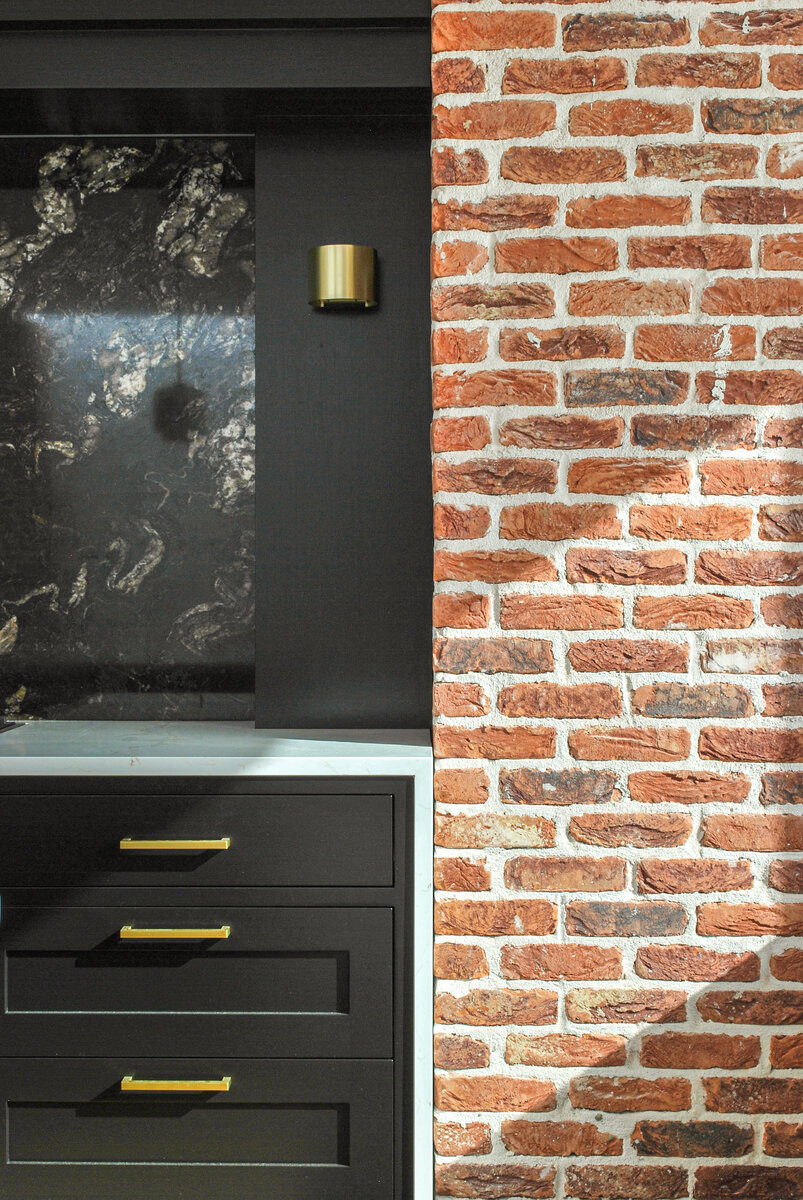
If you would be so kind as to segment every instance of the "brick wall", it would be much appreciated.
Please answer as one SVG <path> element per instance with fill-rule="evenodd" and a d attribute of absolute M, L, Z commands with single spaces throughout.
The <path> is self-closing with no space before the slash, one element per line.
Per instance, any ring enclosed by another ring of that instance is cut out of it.
<path fill-rule="evenodd" d="M 437 819 L 436 1020 L 438 1193 L 466 1197 L 572 1197 L 601 1200 L 803 1196 L 803 951 L 794 939 L 803 929 L 803 800 L 803 593 L 803 369 L 803 100 L 803 17 L 799 7 L 650 0 L 561 5 L 528 0 L 436 1 L 433 17 L 435 102 L 433 291 Z"/>

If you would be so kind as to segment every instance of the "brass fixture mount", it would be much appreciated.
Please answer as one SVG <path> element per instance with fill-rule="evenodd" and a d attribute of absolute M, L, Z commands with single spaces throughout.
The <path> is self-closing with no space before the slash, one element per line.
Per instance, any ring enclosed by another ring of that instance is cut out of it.
<path fill-rule="evenodd" d="M 352 306 L 372 309 L 377 304 L 375 283 L 376 269 L 376 251 L 370 246 L 347 244 L 332 244 L 313 247 L 309 253 L 309 304 L 317 308 Z"/>
<path fill-rule="evenodd" d="M 227 1075 L 215 1080 L 139 1080 L 131 1076 L 123 1076 L 119 1087 L 122 1092 L 138 1092 L 142 1093 L 163 1092 L 177 1092 L 181 1093 L 204 1092 L 229 1092 L 231 1087 L 232 1077 Z"/>

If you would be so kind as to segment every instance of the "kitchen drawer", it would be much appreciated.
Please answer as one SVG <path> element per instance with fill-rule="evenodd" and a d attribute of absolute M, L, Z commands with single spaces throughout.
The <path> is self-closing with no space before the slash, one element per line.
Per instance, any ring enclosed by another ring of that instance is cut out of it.
<path fill-rule="evenodd" d="M 134 886 L 290 886 L 331 887 L 392 886 L 394 881 L 393 794 L 203 794 L 194 794 L 51 794 L 33 795 L 8 793 L 0 796 L 0 887 Z M 125 838 L 135 841 L 229 841 L 228 848 L 120 848 Z"/>
<path fill-rule="evenodd" d="M 149 1059 L 119 1057 L 0 1060 L 0 1102 L 6 1125 L 0 1173 L 0 1195 L 7 1200 L 221 1200 L 367 1200 L 391 1200 L 393 1192 L 393 1065 L 388 1061 L 268 1060 L 210 1057 Z M 125 1076 L 137 1081 L 220 1080 L 230 1076 L 230 1091 L 129 1093 L 120 1089 Z"/>
<path fill-rule="evenodd" d="M 108 907 L 66 908 L 3 908 L 0 932 L 5 984 L 0 1023 L 0 1055 L 107 1055 L 133 1051 L 150 1056 L 205 1055 L 391 1058 L 393 1053 L 393 911 L 386 908 L 240 908 L 222 905 L 199 908 Z M 163 936 L 177 927 L 183 936 Z"/>

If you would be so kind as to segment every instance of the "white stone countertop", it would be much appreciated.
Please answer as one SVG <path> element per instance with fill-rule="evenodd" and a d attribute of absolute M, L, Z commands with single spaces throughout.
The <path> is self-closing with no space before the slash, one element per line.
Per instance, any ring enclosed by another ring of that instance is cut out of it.
<path fill-rule="evenodd" d="M 432 750 L 429 730 L 258 730 L 249 722 L 185 722 L 39 721 L 22 723 L 0 734 L 0 772 L 6 775 L 67 774 L 156 774 L 241 775 L 340 774 L 366 775 L 413 774 L 431 770 Z"/>

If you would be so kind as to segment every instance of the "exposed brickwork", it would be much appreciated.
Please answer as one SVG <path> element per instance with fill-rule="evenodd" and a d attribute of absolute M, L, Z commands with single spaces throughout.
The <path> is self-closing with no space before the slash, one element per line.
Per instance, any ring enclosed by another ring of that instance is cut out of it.
<path fill-rule="evenodd" d="M 793 0 L 759 6 L 747 0 L 433 0 L 435 99 L 433 301 L 435 535 L 436 934 L 437 1192 L 445 1196 L 574 1200 L 793 1200 L 803 1189 L 803 913 L 803 292 L 803 17 Z"/>

